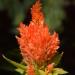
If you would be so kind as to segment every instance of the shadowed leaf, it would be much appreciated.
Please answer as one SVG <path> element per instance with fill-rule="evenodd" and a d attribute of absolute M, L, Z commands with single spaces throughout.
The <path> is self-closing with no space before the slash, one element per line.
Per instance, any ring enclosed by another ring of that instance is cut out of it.
<path fill-rule="evenodd" d="M 23 64 L 16 63 L 16 62 L 9 59 L 3 55 L 2 55 L 4 59 L 8 61 L 8 62 L 12 64 L 16 67 L 20 68 L 24 70 L 26 69 L 26 66 L 22 65 Z"/>
<path fill-rule="evenodd" d="M 52 60 L 53 64 L 54 62 L 56 67 L 60 62 L 60 61 L 63 55 L 63 51 L 62 53 L 57 53 L 53 59 Z"/>

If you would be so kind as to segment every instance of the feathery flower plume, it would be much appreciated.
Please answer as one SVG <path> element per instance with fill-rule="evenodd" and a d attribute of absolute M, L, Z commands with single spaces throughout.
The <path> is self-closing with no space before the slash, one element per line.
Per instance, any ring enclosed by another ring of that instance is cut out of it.
<path fill-rule="evenodd" d="M 59 40 L 58 35 L 55 31 L 53 34 L 50 33 L 47 26 L 44 21 L 44 16 L 41 10 L 41 5 L 39 0 L 37 0 L 35 4 L 32 6 L 31 11 L 32 16 L 32 20 L 29 25 L 29 26 L 24 25 L 26 24 L 20 23 L 20 27 L 19 25 L 18 30 L 20 32 L 20 36 L 18 37 L 17 38 L 18 42 L 20 46 L 21 53 L 23 57 L 25 63 L 29 64 L 27 65 L 32 65 L 33 61 L 34 62 L 39 65 L 42 65 L 47 62 L 51 60 L 56 53 L 58 48 L 59 48 Z M 32 75 L 34 75 L 33 73 Z"/>

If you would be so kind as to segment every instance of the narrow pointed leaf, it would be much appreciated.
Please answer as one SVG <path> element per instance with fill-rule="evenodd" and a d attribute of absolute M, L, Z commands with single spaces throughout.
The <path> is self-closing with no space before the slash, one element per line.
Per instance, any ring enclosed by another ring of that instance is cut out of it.
<path fill-rule="evenodd" d="M 26 68 L 27 67 L 23 65 L 16 62 L 9 59 L 3 55 L 3 58 L 9 62 L 10 63 L 14 65 L 14 66 L 25 70 Z"/>
<path fill-rule="evenodd" d="M 21 69 L 22 68 L 18 68 L 14 70 L 16 71 L 23 75 L 25 70 Z"/>
<path fill-rule="evenodd" d="M 61 68 L 54 68 L 54 72 L 58 74 L 66 74 L 69 73 Z"/>
<path fill-rule="evenodd" d="M 55 62 L 55 66 L 57 66 L 60 62 L 60 61 L 63 55 L 63 51 L 62 53 L 59 54 L 59 53 L 56 54 L 52 61 L 54 64 Z"/>

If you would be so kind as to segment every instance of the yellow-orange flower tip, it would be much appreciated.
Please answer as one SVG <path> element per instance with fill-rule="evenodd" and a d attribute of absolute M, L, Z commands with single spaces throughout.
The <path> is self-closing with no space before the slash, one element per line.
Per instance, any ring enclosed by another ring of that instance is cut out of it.
<path fill-rule="evenodd" d="M 52 71 L 54 67 L 54 63 L 52 63 L 48 65 L 45 70 L 46 74 L 47 75 L 52 72 Z"/>

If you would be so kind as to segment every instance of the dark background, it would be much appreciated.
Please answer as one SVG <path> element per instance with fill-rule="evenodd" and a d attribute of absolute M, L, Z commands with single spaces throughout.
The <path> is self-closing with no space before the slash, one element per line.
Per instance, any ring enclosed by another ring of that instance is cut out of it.
<path fill-rule="evenodd" d="M 62 60 L 62 67 L 70 73 L 66 75 L 75 75 L 75 4 L 71 3 L 73 2 L 71 1 L 70 5 L 66 6 L 67 5 L 64 5 L 64 9 L 66 16 L 67 17 L 63 20 L 62 24 L 64 28 L 63 32 L 59 34 L 60 38 L 61 44 L 60 50 L 65 52 L 64 53 Z M 15 38 L 15 34 L 12 34 L 10 30 L 12 29 L 12 25 L 11 20 L 9 16 L 7 11 L 5 10 L 1 11 L 0 12 L 0 25 L 1 23 L 0 28 L 0 75 L 5 75 L 5 74 L 9 75 L 13 75 L 16 74 L 16 75 L 19 73 L 14 72 L 13 68 L 16 68 L 14 67 L 10 65 L 8 67 L 8 62 L 7 62 L 3 59 L 1 55 L 4 54 L 7 56 L 9 56 L 9 58 L 13 59 L 18 62 L 19 62 L 21 57 L 20 57 L 18 49 L 17 51 L 18 47 L 18 44 Z M 11 67 L 13 67 L 11 70 L 7 70 Z M 17 50 L 12 50 L 15 48 Z M 14 53 L 15 51 L 16 55 Z"/>

